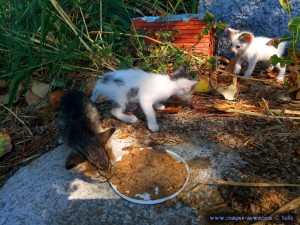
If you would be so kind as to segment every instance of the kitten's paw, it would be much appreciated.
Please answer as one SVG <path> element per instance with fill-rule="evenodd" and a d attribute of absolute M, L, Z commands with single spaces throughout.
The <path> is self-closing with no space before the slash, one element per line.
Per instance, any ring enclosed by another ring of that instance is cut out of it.
<path fill-rule="evenodd" d="M 234 69 L 233 74 L 238 75 L 239 74 L 239 70 Z"/>
<path fill-rule="evenodd" d="M 134 123 L 138 121 L 137 117 L 133 115 L 132 115 L 128 117 L 128 121 L 126 122 L 130 123 Z"/>
<path fill-rule="evenodd" d="M 139 120 L 135 117 L 137 116 L 131 115 L 123 115 L 122 117 L 118 117 L 119 119 L 127 123 L 131 123 L 129 124 L 137 122 Z"/>
<path fill-rule="evenodd" d="M 272 66 L 271 64 L 266 70 L 267 72 L 271 72 L 274 68 L 273 64 Z"/>
<path fill-rule="evenodd" d="M 157 124 L 148 124 L 148 128 L 153 132 L 155 132 L 159 131 L 159 125 Z"/>
<path fill-rule="evenodd" d="M 241 67 L 242 66 L 238 66 L 236 65 L 233 72 L 236 76 L 237 75 L 240 73 Z"/>
<path fill-rule="evenodd" d="M 136 116 L 132 115 L 128 115 L 123 113 L 124 112 L 120 112 L 120 110 L 113 109 L 111 113 L 113 113 L 111 114 L 120 120 L 123 121 L 127 123 L 135 123 L 138 119 L 137 120 Z"/>
<path fill-rule="evenodd" d="M 243 77 L 248 78 L 251 74 L 251 72 L 246 72 L 248 71 L 245 72 Z"/>
<path fill-rule="evenodd" d="M 154 105 L 154 108 L 160 110 L 164 110 L 165 108 L 166 107 L 162 104 L 158 103 Z"/>
<path fill-rule="evenodd" d="M 284 75 L 280 75 L 280 73 L 276 78 L 276 80 L 282 82 L 284 79 Z"/>

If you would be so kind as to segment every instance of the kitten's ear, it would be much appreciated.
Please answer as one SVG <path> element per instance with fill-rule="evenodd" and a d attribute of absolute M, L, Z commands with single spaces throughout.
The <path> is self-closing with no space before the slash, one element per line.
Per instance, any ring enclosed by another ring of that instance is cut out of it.
<path fill-rule="evenodd" d="M 193 90 L 193 87 L 199 82 L 195 80 L 181 79 L 177 81 L 178 87 L 184 89 L 187 93 Z"/>
<path fill-rule="evenodd" d="M 253 39 L 254 38 L 253 34 L 249 33 L 243 33 L 239 36 L 238 40 L 240 40 L 242 42 L 246 42 L 250 43 Z"/>
<path fill-rule="evenodd" d="M 113 134 L 115 132 L 116 128 L 112 128 L 99 134 L 101 143 L 103 144 L 104 147 L 105 145 Z"/>
<path fill-rule="evenodd" d="M 85 160 L 83 158 L 76 154 L 71 152 L 68 156 L 66 160 L 65 167 L 68 171 L 69 170 L 84 162 Z"/>
<path fill-rule="evenodd" d="M 171 75 L 171 79 L 174 80 L 178 79 L 179 78 L 186 78 L 188 77 L 186 68 L 184 65 L 182 66 L 178 69 L 172 74 Z"/>
<path fill-rule="evenodd" d="M 196 86 L 199 81 L 197 81 L 193 80 L 191 84 L 191 92 L 194 92 L 196 90 Z"/>
<path fill-rule="evenodd" d="M 227 28 L 227 29 L 229 32 L 231 37 L 232 37 L 238 33 L 239 33 L 239 30 L 236 30 L 231 28 Z"/>

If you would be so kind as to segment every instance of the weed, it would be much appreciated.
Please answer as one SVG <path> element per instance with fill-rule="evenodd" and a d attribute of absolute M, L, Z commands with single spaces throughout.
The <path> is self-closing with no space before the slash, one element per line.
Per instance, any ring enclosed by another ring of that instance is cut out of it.
<path fill-rule="evenodd" d="M 166 72 L 172 67 L 177 67 L 186 62 L 190 66 L 194 63 L 200 63 L 200 60 L 177 49 L 172 47 L 170 43 L 172 36 L 166 33 L 156 34 L 163 36 L 163 43 L 149 48 L 144 42 L 143 37 L 137 40 L 132 36 L 141 37 L 130 31 L 132 18 L 145 15 L 166 15 L 172 13 L 189 13 L 196 12 L 197 1 L 186 2 L 179 0 L 169 1 L 131 0 L 127 1 L 119 0 L 111 1 L 107 0 L 91 1 L 84 0 L 80 1 L 67 1 L 61 2 L 56 0 L 44 1 L 38 0 L 24 1 L 2 0 L 0 8 L 0 53 L 2 57 L 0 64 L 0 80 L 9 80 L 9 100 L 8 107 L 11 107 L 17 94 L 19 84 L 24 83 L 23 87 L 26 88 L 33 77 L 52 84 L 52 89 L 66 87 L 73 82 L 71 75 L 75 73 L 83 75 L 83 79 L 101 74 L 106 70 L 139 66 L 143 69 L 159 72 Z M 137 48 L 132 50 L 132 42 L 137 42 Z"/>
<path fill-rule="evenodd" d="M 297 48 L 300 44 L 300 17 L 296 17 L 292 18 L 291 12 L 292 8 L 289 2 L 289 0 L 279 0 L 280 3 L 285 11 L 289 14 L 290 18 L 290 20 L 288 24 L 288 28 L 289 34 L 283 36 L 279 41 L 275 42 L 275 47 L 277 47 L 279 43 L 283 42 L 287 42 L 286 41 L 291 43 L 291 52 L 292 53 L 287 56 L 283 57 L 279 57 L 276 55 L 272 56 L 270 60 L 273 65 L 275 65 L 279 62 L 282 66 L 286 65 L 289 66 L 290 72 L 291 70 L 288 80 L 288 91 L 289 93 L 293 92 L 297 92 L 296 94 L 296 98 L 300 100 L 300 84 L 299 65 L 298 67 L 299 61 L 299 57 L 297 54 Z"/>

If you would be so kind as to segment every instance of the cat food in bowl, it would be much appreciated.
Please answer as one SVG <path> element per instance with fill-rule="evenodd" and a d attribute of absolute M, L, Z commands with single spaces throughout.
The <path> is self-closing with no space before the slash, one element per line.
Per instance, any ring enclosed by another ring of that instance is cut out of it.
<path fill-rule="evenodd" d="M 145 148 L 132 148 L 132 150 L 121 158 L 117 160 L 114 166 L 114 173 L 110 180 L 111 185 L 115 192 L 125 199 L 132 202 L 142 204 L 154 204 L 161 203 L 174 197 L 180 193 L 185 187 L 188 181 L 189 175 L 189 168 L 182 158 L 175 153 L 168 150 Z"/>

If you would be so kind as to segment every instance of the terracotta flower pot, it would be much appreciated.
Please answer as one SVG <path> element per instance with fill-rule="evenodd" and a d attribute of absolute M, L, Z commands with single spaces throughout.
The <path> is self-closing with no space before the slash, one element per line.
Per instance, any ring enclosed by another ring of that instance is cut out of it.
<path fill-rule="evenodd" d="M 174 40 L 170 41 L 179 47 L 184 49 L 195 54 L 200 55 L 212 56 L 214 52 L 214 37 L 212 29 L 208 35 L 204 35 L 200 41 L 198 37 L 201 32 L 206 25 L 203 19 L 203 14 L 183 14 L 181 15 L 171 15 L 163 17 L 144 17 L 136 18 L 132 20 L 133 25 L 132 30 L 136 30 L 138 34 L 143 34 L 147 36 L 156 40 L 161 41 L 163 37 L 159 37 L 155 34 L 160 31 L 168 31 L 172 32 L 173 39 Z M 146 38 L 146 43 L 148 44 L 154 42 Z"/>

